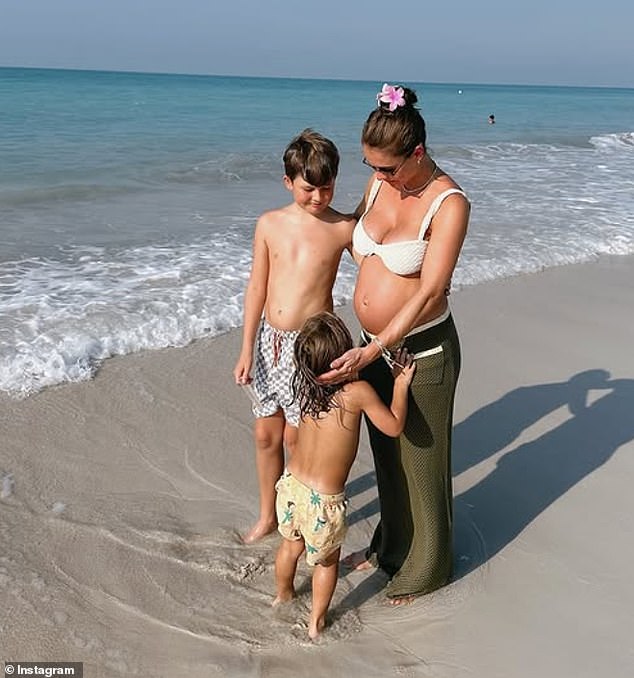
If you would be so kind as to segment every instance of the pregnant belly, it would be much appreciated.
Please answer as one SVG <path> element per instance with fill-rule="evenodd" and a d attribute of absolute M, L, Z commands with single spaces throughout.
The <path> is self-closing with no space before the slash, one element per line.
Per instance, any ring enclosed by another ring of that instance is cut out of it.
<path fill-rule="evenodd" d="M 388 271 L 378 257 L 373 256 L 367 258 L 362 261 L 357 279 L 354 296 L 354 309 L 362 327 L 373 334 L 382 331 L 390 321 L 403 306 L 415 293 L 421 281 L 416 277 L 409 277 L 399 276 Z"/>

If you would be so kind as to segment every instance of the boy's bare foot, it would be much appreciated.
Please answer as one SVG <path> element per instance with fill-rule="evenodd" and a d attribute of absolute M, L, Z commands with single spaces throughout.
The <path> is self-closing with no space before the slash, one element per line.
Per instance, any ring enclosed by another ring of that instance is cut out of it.
<path fill-rule="evenodd" d="M 354 552 L 343 558 L 341 562 L 347 569 L 355 571 L 363 571 L 373 569 L 374 565 L 366 558 L 367 549 L 363 549 L 356 552 Z"/>
<path fill-rule="evenodd" d="M 272 533 L 277 529 L 277 523 L 264 522 L 258 521 L 247 533 L 242 536 L 243 543 L 248 544 L 253 544 Z"/>
<path fill-rule="evenodd" d="M 326 618 L 322 617 L 315 620 L 311 619 L 309 623 L 308 634 L 311 640 L 318 639 L 319 635 L 323 630 L 325 626 L 325 619 Z"/>

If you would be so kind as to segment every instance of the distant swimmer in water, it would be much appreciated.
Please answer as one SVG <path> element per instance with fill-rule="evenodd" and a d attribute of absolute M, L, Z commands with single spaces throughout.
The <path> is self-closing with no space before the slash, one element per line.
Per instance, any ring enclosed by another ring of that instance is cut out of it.
<path fill-rule="evenodd" d="M 494 114 L 490 114 L 488 117 L 488 123 L 491 124 L 495 124 L 495 118 Z"/>

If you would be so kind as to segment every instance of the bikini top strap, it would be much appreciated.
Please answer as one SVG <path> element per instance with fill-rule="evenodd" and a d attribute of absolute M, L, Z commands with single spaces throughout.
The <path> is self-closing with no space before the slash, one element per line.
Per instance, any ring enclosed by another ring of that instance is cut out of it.
<path fill-rule="evenodd" d="M 375 178 L 370 190 L 366 204 L 366 206 L 362 216 L 363 219 L 372 206 L 375 200 L 382 183 L 379 179 Z"/>
<path fill-rule="evenodd" d="M 440 208 L 444 200 L 449 196 L 453 194 L 460 194 L 466 198 L 465 194 L 462 190 L 455 188 L 450 188 L 439 194 L 433 201 L 423 218 L 417 239 L 421 240 L 424 236 L 433 218 Z"/>

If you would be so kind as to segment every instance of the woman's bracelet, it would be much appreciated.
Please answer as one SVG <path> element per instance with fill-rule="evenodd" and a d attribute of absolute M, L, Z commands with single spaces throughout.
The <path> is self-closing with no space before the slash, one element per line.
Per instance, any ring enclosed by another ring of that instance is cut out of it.
<path fill-rule="evenodd" d="M 378 337 L 378 335 L 376 335 L 372 338 L 372 342 L 376 343 L 376 344 L 379 348 L 381 352 L 381 354 L 386 354 L 387 350 L 385 346 Z"/>

